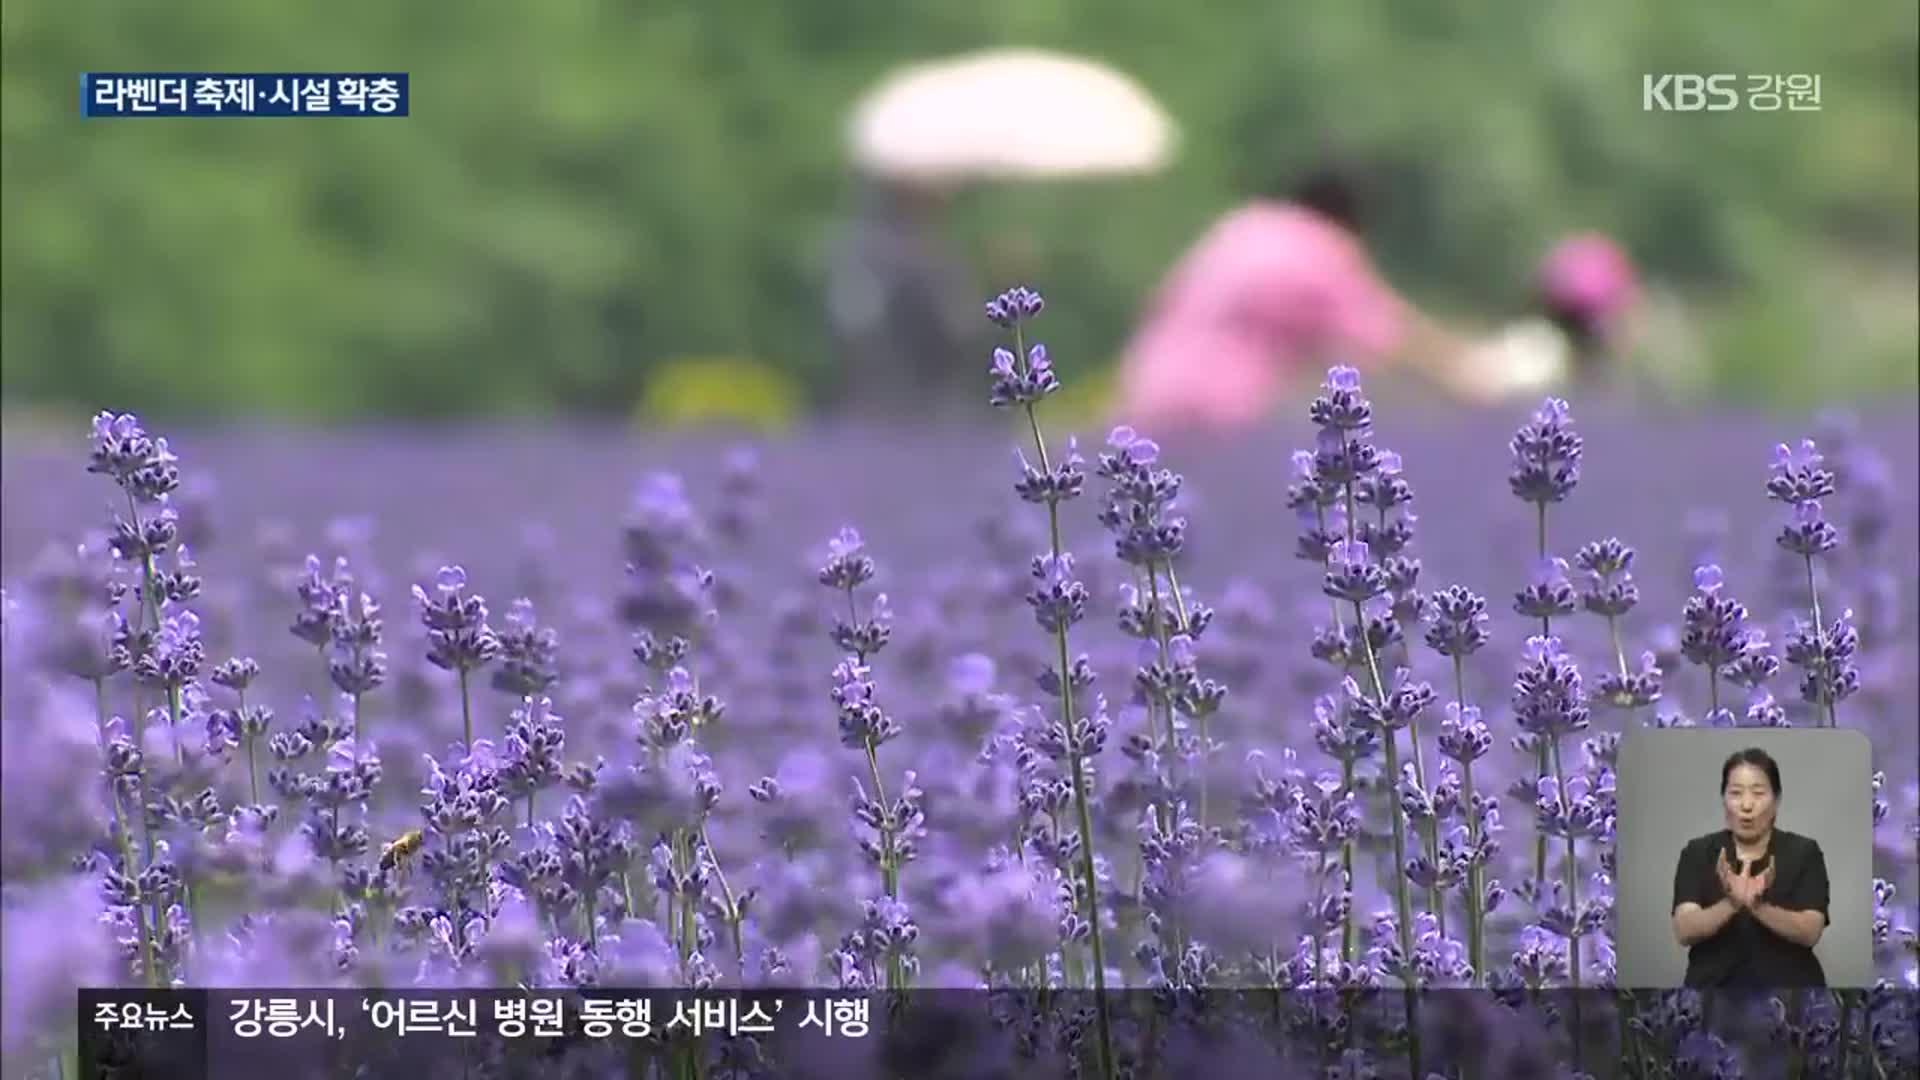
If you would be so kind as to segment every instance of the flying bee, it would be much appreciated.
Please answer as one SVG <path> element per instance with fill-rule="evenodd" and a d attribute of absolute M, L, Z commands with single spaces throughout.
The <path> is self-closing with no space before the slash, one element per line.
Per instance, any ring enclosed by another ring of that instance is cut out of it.
<path fill-rule="evenodd" d="M 384 871 L 393 871 L 398 877 L 404 877 L 408 873 L 412 859 L 423 847 L 425 838 L 422 830 L 415 829 L 402 834 L 384 847 L 379 863 L 379 868 Z"/>

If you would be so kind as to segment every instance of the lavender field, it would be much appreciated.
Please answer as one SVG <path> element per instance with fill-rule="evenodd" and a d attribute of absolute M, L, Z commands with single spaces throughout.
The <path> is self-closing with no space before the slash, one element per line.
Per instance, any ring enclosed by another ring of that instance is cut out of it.
<path fill-rule="evenodd" d="M 332 433 L 158 430 L 114 414 L 51 438 L 8 434 L 3 472 L 5 1013 L 8 1075 L 57 1053 L 76 985 L 218 985 L 1491 988 L 1501 991 L 1612 985 L 1613 749 L 1632 726 L 1832 725 L 1866 731 L 1875 749 L 1877 969 L 1885 987 L 1919 989 L 1920 651 L 1916 416 L 1911 403 L 1849 417 L 1704 415 L 1575 400 L 1496 414 L 1439 413 L 1419 400 L 1376 399 L 1343 369 L 1283 428 L 1231 446 L 1050 426 L 1044 314 L 1019 291 L 994 303 L 1010 348 L 980 379 L 980 424 L 966 429 L 827 428 L 753 447 L 707 437 L 531 429 Z M 1852 1060 L 1912 1076 L 1911 997 L 1884 995 L 1862 1010 L 1795 1018 L 1808 1068 Z M 1716 1075 L 1727 1046 L 1647 1023 L 1677 1075 Z M 1128 1037 L 1101 1006 L 1084 1036 L 1097 1076 Z"/>

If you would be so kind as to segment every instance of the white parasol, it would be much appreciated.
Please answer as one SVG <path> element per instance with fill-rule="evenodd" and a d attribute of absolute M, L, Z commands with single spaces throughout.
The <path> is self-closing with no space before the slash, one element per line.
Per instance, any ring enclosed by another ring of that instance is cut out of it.
<path fill-rule="evenodd" d="M 1170 159 L 1177 135 L 1166 113 L 1137 82 L 1095 61 L 1037 50 L 1017 49 L 988 51 L 908 67 L 887 78 L 856 105 L 849 130 L 853 160 L 866 172 L 896 179 L 934 181 L 968 178 L 1048 178 L 1148 172 L 1162 166 Z"/>

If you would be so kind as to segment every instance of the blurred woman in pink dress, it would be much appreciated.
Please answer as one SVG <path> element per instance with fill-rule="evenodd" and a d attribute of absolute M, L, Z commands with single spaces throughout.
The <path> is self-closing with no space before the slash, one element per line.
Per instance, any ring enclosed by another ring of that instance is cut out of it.
<path fill-rule="evenodd" d="M 1507 394 L 1515 374 L 1504 350 L 1485 347 L 1429 318 L 1397 294 L 1376 269 L 1359 236 L 1363 200 L 1353 177 L 1331 167 L 1311 175 L 1286 199 L 1259 199 L 1226 215 L 1179 261 L 1151 301 L 1142 327 L 1126 349 L 1119 372 L 1117 420 L 1162 431 L 1178 428 L 1229 430 L 1260 423 L 1294 384 L 1311 385 L 1333 363 L 1372 369 L 1402 365 L 1453 398 L 1480 404 Z M 1604 238 L 1583 237 L 1555 252 L 1541 272 L 1539 303 L 1568 339 L 1577 358 L 1600 356 L 1634 288 L 1631 264 Z"/>

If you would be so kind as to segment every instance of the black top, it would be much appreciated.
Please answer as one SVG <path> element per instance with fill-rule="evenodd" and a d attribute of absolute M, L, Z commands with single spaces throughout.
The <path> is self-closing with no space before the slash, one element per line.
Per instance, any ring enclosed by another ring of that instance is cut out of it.
<path fill-rule="evenodd" d="M 1743 866 L 1737 856 L 1731 831 L 1725 829 L 1690 840 L 1680 855 L 1675 872 L 1673 907 L 1689 901 L 1707 909 L 1725 897 L 1715 869 L 1718 852 L 1725 850 L 1729 866 L 1749 872 L 1764 872 L 1771 860 L 1777 862 L 1777 873 L 1762 899 L 1776 907 L 1791 911 L 1818 910 L 1829 924 L 1829 879 L 1821 847 L 1811 838 L 1775 828 L 1767 851 L 1750 866 Z M 1746 910 L 1737 911 L 1715 935 L 1691 946 L 1685 984 L 1688 988 L 1731 987 L 1746 988 L 1825 987 L 1824 971 L 1813 950 L 1780 937 Z"/>

